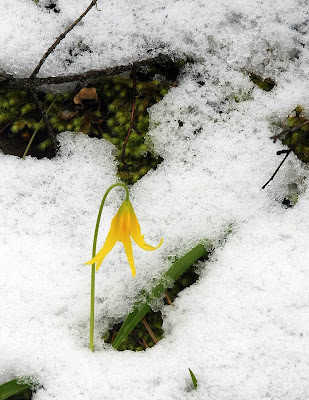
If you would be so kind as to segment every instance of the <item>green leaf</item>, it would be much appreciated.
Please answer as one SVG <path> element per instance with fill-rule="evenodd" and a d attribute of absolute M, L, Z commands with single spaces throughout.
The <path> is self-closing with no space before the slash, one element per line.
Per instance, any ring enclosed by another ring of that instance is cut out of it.
<path fill-rule="evenodd" d="M 195 389 L 197 389 L 197 380 L 194 374 L 190 368 L 188 368 L 189 370 L 192 381 L 194 388 Z"/>
<path fill-rule="evenodd" d="M 150 293 L 144 297 L 143 301 L 139 301 L 134 305 L 133 309 L 124 322 L 119 331 L 112 345 L 116 349 L 117 349 L 143 317 L 150 311 L 153 300 L 160 298 L 168 287 L 170 287 L 172 282 L 177 281 L 184 272 L 200 259 L 206 256 L 209 252 L 203 244 L 199 244 L 181 258 L 174 262 L 170 268 L 166 271 Z"/>
<path fill-rule="evenodd" d="M 28 383 L 19 383 L 19 379 L 15 379 L 13 380 L 5 383 L 1 385 L 0 386 L 0 400 L 5 400 L 9 399 L 13 396 L 21 395 L 30 390 L 33 385 L 34 384 Z"/>

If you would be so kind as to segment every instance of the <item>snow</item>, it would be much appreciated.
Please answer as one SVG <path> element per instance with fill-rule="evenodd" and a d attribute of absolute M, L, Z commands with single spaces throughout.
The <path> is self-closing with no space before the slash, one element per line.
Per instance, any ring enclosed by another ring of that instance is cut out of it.
<path fill-rule="evenodd" d="M 0 297 L 0 384 L 16 377 L 28 376 L 41 384 L 33 400 L 66 399 L 199 399 L 228 400 L 256 399 L 305 400 L 309 398 L 308 337 L 308 303 L 309 225 L 307 216 L 309 197 L 306 181 L 309 169 L 292 154 L 266 190 L 261 189 L 281 160 L 275 153 L 283 146 L 270 140 L 276 122 L 282 122 L 297 104 L 309 105 L 308 78 L 308 10 L 306 1 L 159 1 L 141 1 L 132 4 L 125 1 L 98 2 L 99 11 L 94 7 L 78 26 L 65 38 L 42 67 L 40 76 L 59 75 L 127 63 L 163 52 L 177 56 L 188 55 L 196 61 L 185 67 L 177 85 L 156 105 L 149 110 L 151 120 L 148 140 L 164 162 L 130 188 L 131 200 L 147 242 L 154 245 L 164 238 L 162 248 L 150 253 L 134 247 L 137 276 L 132 278 L 122 245 L 118 243 L 108 256 L 97 274 L 95 352 L 88 350 L 90 269 L 82 263 L 90 258 L 93 234 L 99 204 L 106 189 L 117 180 L 113 146 L 104 141 L 66 132 L 60 135 L 61 151 L 54 160 L 21 159 L 0 154 L 0 238 L 1 242 Z M 101 341 L 101 334 L 128 314 L 140 290 L 169 267 L 168 257 L 184 254 L 198 243 L 209 239 L 216 247 L 210 261 L 204 262 L 199 281 L 179 294 L 173 306 L 163 308 L 165 337 L 153 348 L 141 353 L 117 352 Z M 49 11 L 30 0 L 1 1 L 0 70 L 19 76 L 29 76 L 50 44 L 88 6 L 89 1 L 58 0 L 59 14 Z M 109 229 L 109 223 L 124 197 L 123 189 L 116 189 L 110 196 L 104 209 L 99 238 L 101 245 Z M 263 92 L 252 84 L 243 70 L 252 71 L 276 79 L 277 86 L 270 92 Z M 286 209 L 281 204 L 294 182 L 299 186 L 299 200 L 293 209 Z M 81 41 L 92 50 L 70 56 L 68 50 Z M 198 379 L 198 390 L 191 389 L 189 366 Z"/>

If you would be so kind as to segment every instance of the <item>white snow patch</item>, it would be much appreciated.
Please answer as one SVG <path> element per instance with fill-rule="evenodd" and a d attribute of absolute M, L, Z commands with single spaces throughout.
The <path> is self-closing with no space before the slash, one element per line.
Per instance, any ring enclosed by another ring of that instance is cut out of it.
<path fill-rule="evenodd" d="M 149 253 L 133 247 L 138 276 L 131 277 L 122 245 L 118 244 L 107 257 L 97 275 L 96 290 L 96 352 L 88 351 L 90 272 L 83 262 L 89 259 L 98 207 L 105 190 L 117 180 L 112 146 L 104 141 L 66 133 L 61 134 L 61 153 L 53 160 L 20 159 L 0 154 L 0 232 L 2 265 L 0 271 L 0 383 L 19 376 L 32 377 L 42 385 L 34 396 L 35 400 L 58 399 L 205 399 L 222 400 L 259 399 L 308 400 L 308 251 L 309 227 L 308 220 L 309 192 L 305 184 L 309 169 L 292 154 L 269 187 L 261 189 L 279 163 L 280 157 L 275 154 L 283 145 L 271 142 L 275 122 L 282 122 L 297 104 L 303 104 L 308 112 L 308 12 L 303 1 L 194 1 L 185 0 L 120 2 L 97 2 L 101 12 L 94 7 L 85 18 L 63 41 L 42 67 L 41 76 L 68 74 L 130 62 L 162 52 L 193 57 L 196 62 L 184 68 L 177 87 L 171 89 L 162 101 L 149 110 L 151 118 L 149 141 L 164 160 L 155 171 L 150 172 L 131 188 L 131 199 L 147 242 L 155 244 L 164 236 L 164 243 L 159 250 Z M 169 266 L 168 256 L 182 255 L 198 243 L 209 239 L 217 246 L 211 261 L 205 263 L 198 282 L 180 294 L 173 307 L 163 308 L 165 336 L 155 347 L 142 353 L 116 352 L 102 342 L 101 335 L 114 322 L 126 316 L 140 290 Z M 51 43 L 88 6 L 89 1 L 55 0 L 59 14 L 44 9 L 45 1 L 40 1 L 38 6 L 31 0 L 1 1 L 0 10 L 2 15 L 0 57 L 0 69 L 17 76 L 28 76 Z M 111 193 L 104 210 L 99 239 L 101 245 L 109 228 L 109 222 L 123 199 L 122 190 Z M 253 86 L 244 72 L 250 70 L 276 79 L 277 86 L 268 94 Z M 280 204 L 294 181 L 301 187 L 299 201 L 293 209 L 286 209 Z M 198 380 L 198 391 L 192 391 L 188 367 L 192 369 Z"/>

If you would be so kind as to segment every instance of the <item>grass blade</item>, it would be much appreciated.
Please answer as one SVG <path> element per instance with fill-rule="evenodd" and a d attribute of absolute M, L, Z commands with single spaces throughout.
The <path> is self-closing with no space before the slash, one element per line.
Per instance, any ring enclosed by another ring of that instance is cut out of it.
<path fill-rule="evenodd" d="M 173 263 L 171 267 L 167 270 L 154 288 L 146 297 L 143 303 L 139 302 L 136 303 L 131 313 L 127 317 L 120 329 L 112 345 L 116 350 L 127 337 L 134 328 L 150 310 L 152 301 L 161 297 L 166 289 L 171 285 L 171 283 L 179 279 L 182 274 L 196 262 L 200 259 L 207 256 L 209 252 L 203 244 L 199 244 L 179 259 Z"/>
<path fill-rule="evenodd" d="M 5 383 L 1 385 L 0 386 L 0 400 L 5 400 L 9 399 L 13 396 L 21 395 L 26 392 L 31 390 L 32 385 L 34 384 L 26 383 L 17 383 L 19 382 L 18 378 L 13 380 Z"/>
<path fill-rule="evenodd" d="M 190 368 L 188 368 L 189 370 L 192 381 L 194 388 L 195 389 L 197 389 L 197 380 L 194 374 Z"/>

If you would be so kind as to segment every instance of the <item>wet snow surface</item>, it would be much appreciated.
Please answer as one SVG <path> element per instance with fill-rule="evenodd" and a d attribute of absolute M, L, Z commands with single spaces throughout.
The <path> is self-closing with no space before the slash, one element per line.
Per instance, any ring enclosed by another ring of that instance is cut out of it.
<path fill-rule="evenodd" d="M 150 109 L 151 122 L 148 140 L 165 161 L 154 171 L 149 173 L 130 189 L 131 199 L 147 242 L 155 244 L 164 236 L 161 249 L 150 253 L 134 247 L 137 276 L 133 280 L 121 243 L 116 244 L 97 274 L 95 354 L 88 350 L 90 286 L 90 268 L 82 264 L 91 257 L 92 238 L 99 204 L 106 189 L 117 180 L 113 146 L 104 141 L 66 132 L 60 135 L 61 151 L 53 160 L 20 159 L 0 154 L 0 239 L 1 243 L 0 296 L 0 383 L 16 377 L 28 376 L 41 384 L 33 400 L 172 399 L 255 400 L 308 400 L 308 335 L 309 193 L 306 182 L 309 168 L 292 154 L 268 189 L 260 190 L 282 159 L 275 153 L 284 147 L 268 139 L 298 103 L 309 113 L 308 1 L 292 0 L 278 1 L 168 0 L 128 2 L 120 0 L 98 3 L 75 29 L 69 33 L 42 67 L 39 76 L 62 75 L 123 64 L 163 53 L 180 57 L 189 56 L 195 61 L 183 69 L 177 87 L 171 89 L 161 102 Z M 211 260 L 205 263 L 198 282 L 181 293 L 172 307 L 163 307 L 165 336 L 155 347 L 142 353 L 117 352 L 101 341 L 101 336 L 110 326 L 124 318 L 130 310 L 139 291 L 169 266 L 168 256 L 183 255 L 200 241 L 210 240 L 216 248 Z M 44 7 L 49 1 L 1 0 L 0 70 L 18 76 L 29 76 L 43 54 L 59 34 L 82 13 L 90 1 L 56 0 L 57 13 Z M 121 188 L 111 194 L 104 210 L 98 245 L 104 242 L 111 220 L 124 196 Z M 271 92 L 264 92 L 251 83 L 245 70 L 274 78 L 277 84 Z M 281 204 L 295 182 L 301 194 L 294 208 L 287 209 Z M 198 381 L 198 390 L 192 389 L 188 367 L 194 372 Z"/>

